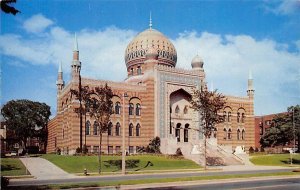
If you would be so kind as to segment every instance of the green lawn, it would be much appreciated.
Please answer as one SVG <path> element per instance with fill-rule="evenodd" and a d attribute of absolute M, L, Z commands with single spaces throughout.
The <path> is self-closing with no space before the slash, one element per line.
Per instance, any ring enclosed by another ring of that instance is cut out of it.
<path fill-rule="evenodd" d="M 148 155 L 137 155 L 135 156 L 127 156 L 125 160 L 138 160 L 140 161 L 136 168 L 130 169 L 132 171 L 158 170 L 186 169 L 200 169 L 201 167 L 192 161 L 184 159 L 168 158 L 164 156 Z M 44 158 L 50 161 L 64 170 L 70 173 L 83 173 L 84 168 L 88 168 L 87 169 L 89 173 L 98 172 L 98 156 L 67 156 L 51 154 L 47 154 L 42 156 Z M 121 156 L 110 156 L 104 155 L 106 156 L 102 156 L 102 172 L 121 172 L 117 167 L 105 167 L 104 165 L 106 160 L 114 160 L 121 159 Z M 150 161 L 152 165 L 148 163 Z"/>
<path fill-rule="evenodd" d="M 18 159 L 20 158 L 1 158 L 1 175 L 4 176 L 11 176 L 26 175 L 26 169 L 22 162 Z"/>
<path fill-rule="evenodd" d="M 254 156 L 250 158 L 250 161 L 256 165 L 274 166 L 290 166 L 290 154 L 267 154 L 269 155 L 264 155 Z M 293 165 L 298 166 L 300 166 L 300 154 L 293 154 Z"/>

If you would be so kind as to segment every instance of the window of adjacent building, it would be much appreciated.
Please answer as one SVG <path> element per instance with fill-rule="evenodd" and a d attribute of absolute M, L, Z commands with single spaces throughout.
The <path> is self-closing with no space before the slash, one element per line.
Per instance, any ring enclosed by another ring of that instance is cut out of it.
<path fill-rule="evenodd" d="M 116 146 L 115 151 L 116 153 L 120 153 L 121 151 L 121 146 Z"/>
<path fill-rule="evenodd" d="M 108 146 L 108 154 L 113 154 L 113 146 Z"/>
<path fill-rule="evenodd" d="M 188 142 L 188 137 L 189 135 L 188 134 L 189 124 L 186 124 L 184 130 L 184 142 Z"/>
<path fill-rule="evenodd" d="M 134 146 L 129 146 L 129 153 L 132 153 L 130 154 L 134 153 Z"/>
<path fill-rule="evenodd" d="M 91 146 L 86 146 L 87 152 L 89 152 L 90 154 L 91 150 Z"/>
<path fill-rule="evenodd" d="M 93 151 L 94 153 L 98 153 L 99 151 L 99 146 L 93 146 Z"/>
<path fill-rule="evenodd" d="M 137 104 L 136 105 L 136 115 L 139 116 L 141 115 L 141 107 L 139 103 Z"/>
<path fill-rule="evenodd" d="M 112 136 L 113 132 L 112 134 L 113 126 L 111 122 L 110 122 L 108 126 L 108 136 Z"/>
<path fill-rule="evenodd" d="M 62 137 L 64 140 L 64 129 L 62 129 Z"/>
<path fill-rule="evenodd" d="M 175 113 L 178 114 L 180 111 L 178 104 L 175 109 Z"/>
<path fill-rule="evenodd" d="M 141 67 L 139 65 L 137 68 L 137 74 L 140 75 L 142 74 Z"/>
<path fill-rule="evenodd" d="M 233 130 L 229 129 L 227 135 L 228 133 L 228 137 L 226 138 L 231 139 L 232 135 L 232 131 Z"/>
<path fill-rule="evenodd" d="M 175 133 L 176 139 L 177 137 L 177 142 L 180 142 L 180 129 L 181 125 L 179 122 L 176 126 Z"/>
<path fill-rule="evenodd" d="M 133 103 L 130 103 L 129 106 L 129 115 L 133 115 L 133 111 L 134 107 Z"/>
<path fill-rule="evenodd" d="M 120 102 L 116 102 L 115 107 L 115 114 L 121 114 L 121 109 Z"/>
<path fill-rule="evenodd" d="M 271 125 L 271 120 L 268 120 L 266 121 L 265 122 L 266 125 Z"/>
<path fill-rule="evenodd" d="M 240 140 L 240 129 L 238 129 L 237 132 L 237 140 Z"/>
<path fill-rule="evenodd" d="M 227 114 L 225 110 L 223 113 L 223 115 L 224 119 L 223 117 L 224 121 L 227 121 L 227 116 L 226 118 Z"/>
<path fill-rule="evenodd" d="M 90 125 L 91 127 L 90 121 L 87 121 L 86 124 L 86 129 L 85 127 L 86 131 L 85 129 L 86 135 L 90 135 Z"/>
<path fill-rule="evenodd" d="M 184 114 L 187 114 L 188 112 L 188 106 L 185 106 L 184 109 Z"/>
<path fill-rule="evenodd" d="M 133 136 L 133 124 L 130 124 L 129 127 L 129 136 Z"/>
<path fill-rule="evenodd" d="M 140 124 L 137 124 L 136 129 L 136 136 L 140 136 Z"/>
<path fill-rule="evenodd" d="M 262 125 L 258 126 L 260 127 L 260 135 L 263 135 L 264 134 L 264 130 Z"/>
<path fill-rule="evenodd" d="M 116 136 L 120 136 L 120 124 L 119 121 L 116 125 Z"/>
<path fill-rule="evenodd" d="M 93 135 L 98 135 L 98 124 L 95 120 L 93 127 Z"/>

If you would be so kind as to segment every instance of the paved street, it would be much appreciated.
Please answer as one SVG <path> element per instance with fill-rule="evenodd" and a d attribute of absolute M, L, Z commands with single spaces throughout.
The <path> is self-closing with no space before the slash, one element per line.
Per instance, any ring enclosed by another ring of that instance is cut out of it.
<path fill-rule="evenodd" d="M 161 184 L 157 185 L 158 184 L 137 185 L 127 186 L 121 186 L 121 189 L 125 190 L 130 189 L 140 190 L 145 189 L 150 190 L 154 189 L 167 190 L 197 190 L 201 189 L 210 190 L 224 190 L 231 189 L 248 190 L 253 189 L 268 190 L 283 190 L 281 189 L 290 190 L 298 190 L 300 186 L 300 176 L 296 177 L 271 177 L 248 179 L 233 179 L 227 180 L 207 181 L 181 182 Z"/>
<path fill-rule="evenodd" d="M 202 176 L 228 175 L 233 174 L 244 174 L 263 173 L 286 172 L 294 170 L 290 168 L 284 169 L 276 169 L 270 170 L 272 169 L 264 170 L 256 170 L 234 171 L 228 171 L 206 172 L 195 172 L 173 173 L 151 174 L 133 174 L 124 176 L 120 175 L 104 176 L 90 176 L 84 177 L 86 176 L 70 178 L 50 179 L 15 179 L 10 181 L 10 185 L 13 186 L 37 185 L 54 184 L 70 183 L 89 182 L 110 181 L 125 180 L 148 179 L 171 178 L 181 177 Z"/>

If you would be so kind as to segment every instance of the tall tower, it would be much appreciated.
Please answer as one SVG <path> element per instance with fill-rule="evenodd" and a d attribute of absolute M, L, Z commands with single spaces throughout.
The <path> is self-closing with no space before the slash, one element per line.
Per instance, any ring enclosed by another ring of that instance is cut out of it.
<path fill-rule="evenodd" d="M 77 36 L 75 32 L 74 45 L 73 54 L 73 58 L 71 66 L 72 70 L 71 75 L 73 81 L 76 80 L 74 81 L 79 81 L 80 72 L 81 68 L 81 62 L 79 60 L 79 52 L 78 47 Z"/>
<path fill-rule="evenodd" d="M 253 85 L 253 79 L 251 70 L 249 71 L 248 84 L 247 94 L 251 100 L 252 99 L 254 98 L 254 90 L 255 92 Z"/>
<path fill-rule="evenodd" d="M 56 83 L 57 87 L 57 94 L 58 92 L 59 94 L 64 87 L 64 83 L 65 85 L 63 78 L 62 63 L 63 62 L 60 62 L 58 71 L 58 75 Z"/>

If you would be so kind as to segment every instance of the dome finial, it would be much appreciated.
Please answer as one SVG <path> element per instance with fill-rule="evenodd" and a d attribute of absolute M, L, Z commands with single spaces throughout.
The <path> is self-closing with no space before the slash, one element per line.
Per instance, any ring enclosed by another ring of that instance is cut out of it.
<path fill-rule="evenodd" d="M 152 23 L 151 10 L 150 13 L 150 17 L 149 24 L 149 28 L 152 29 Z"/>

